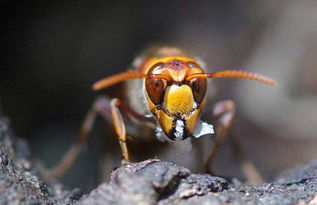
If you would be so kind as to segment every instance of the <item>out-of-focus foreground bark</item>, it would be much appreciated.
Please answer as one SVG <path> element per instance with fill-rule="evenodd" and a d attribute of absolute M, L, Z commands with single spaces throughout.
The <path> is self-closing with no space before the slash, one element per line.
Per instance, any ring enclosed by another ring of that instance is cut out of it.
<path fill-rule="evenodd" d="M 82 192 L 78 189 L 71 191 L 64 190 L 62 184 L 54 180 L 44 180 L 39 174 L 38 170 L 35 169 L 29 157 L 30 153 L 27 142 L 15 137 L 9 126 L 9 120 L 1 115 L 0 123 L 0 204 L 79 204 L 86 205 L 107 204 L 111 205 L 132 204 L 172 204 L 230 204 L 313 204 L 317 203 L 317 162 L 315 161 L 303 167 L 300 167 L 288 173 L 281 176 L 271 183 L 255 186 L 251 186 L 242 184 L 235 179 L 230 182 L 225 179 L 205 174 L 194 174 L 185 168 L 169 162 L 165 162 L 157 159 L 148 160 L 138 163 L 133 163 L 120 167 L 112 172 L 110 183 L 104 182 L 96 188 L 86 195 L 82 196 Z"/>

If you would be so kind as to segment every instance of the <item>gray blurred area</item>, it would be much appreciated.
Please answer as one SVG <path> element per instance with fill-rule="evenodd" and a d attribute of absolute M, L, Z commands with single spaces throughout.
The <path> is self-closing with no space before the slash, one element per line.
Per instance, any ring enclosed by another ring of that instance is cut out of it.
<path fill-rule="evenodd" d="M 312 0 L 302 1 L 281 1 L 271 0 L 263 1 L 217 0 L 215 1 L 50 1 L 6 1 L 1 3 L 2 23 L 2 58 L 0 72 L 0 97 L 4 112 L 10 117 L 16 133 L 30 140 L 34 157 L 40 158 L 49 166 L 54 165 L 75 138 L 85 114 L 98 93 L 93 92 L 90 88 L 93 82 L 105 76 L 123 71 L 141 50 L 152 44 L 170 44 L 182 46 L 205 61 L 209 71 L 224 69 L 242 69 L 267 75 L 277 80 L 278 86 L 272 87 L 240 79 L 221 79 L 211 80 L 216 89 L 210 94 L 213 98 L 210 104 L 221 100 L 230 99 L 236 101 L 237 113 L 233 127 L 215 162 L 215 171 L 223 175 L 241 177 L 239 166 L 230 145 L 231 138 L 241 143 L 246 155 L 255 165 L 267 181 L 273 178 L 281 171 L 316 158 L 317 148 L 317 2 Z M 78 186 L 88 190 L 95 186 L 97 182 L 96 174 L 101 167 L 109 169 L 119 165 L 118 145 L 111 126 L 98 119 L 87 149 L 76 162 L 71 172 L 61 178 L 70 187 Z M 115 86 L 103 92 L 111 96 L 118 92 L 120 86 Z M 150 144 L 133 145 L 132 146 L 145 151 Z M 164 147 L 150 148 L 154 154 Z"/>

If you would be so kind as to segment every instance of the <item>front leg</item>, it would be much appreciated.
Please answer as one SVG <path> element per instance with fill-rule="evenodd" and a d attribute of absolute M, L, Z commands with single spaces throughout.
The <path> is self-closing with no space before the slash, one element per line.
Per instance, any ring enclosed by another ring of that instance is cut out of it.
<path fill-rule="evenodd" d="M 226 101 L 222 101 L 216 104 L 213 109 L 211 118 L 216 121 L 217 121 L 217 125 L 215 133 L 215 141 L 212 146 L 207 156 L 206 160 L 204 164 L 206 172 L 211 173 L 212 173 L 212 163 L 218 151 L 219 147 L 224 141 L 226 137 L 228 130 L 231 126 L 235 113 L 235 105 L 233 101 L 228 100 Z"/>
<path fill-rule="evenodd" d="M 121 112 L 132 122 L 139 125 L 144 125 L 152 128 L 156 127 L 150 119 L 143 116 L 135 112 L 128 107 L 121 103 L 120 99 L 113 99 L 111 100 L 105 96 L 101 96 L 96 99 L 91 107 L 88 112 L 80 128 L 80 130 L 76 140 L 67 151 L 64 155 L 61 160 L 53 169 L 49 170 L 44 170 L 39 163 L 38 165 L 41 170 L 43 175 L 48 178 L 53 178 L 58 177 L 62 175 L 68 170 L 72 167 L 72 165 L 77 158 L 82 149 L 87 143 L 89 135 L 93 127 L 95 120 L 98 115 L 102 116 L 105 120 L 114 124 L 115 130 L 118 137 L 119 142 L 123 158 L 122 165 L 130 161 L 129 153 L 126 142 L 127 141 L 126 130 L 125 126 Z"/>
<path fill-rule="evenodd" d="M 212 173 L 212 163 L 217 153 L 220 146 L 226 139 L 227 133 L 232 124 L 233 119 L 235 114 L 235 105 L 233 101 L 228 100 L 226 101 L 222 101 L 216 104 L 212 112 L 212 119 L 217 121 L 217 125 L 215 133 L 215 141 L 210 150 L 207 156 L 205 163 L 205 169 L 207 173 Z M 232 144 L 237 152 L 237 156 L 239 161 L 241 165 L 241 169 L 243 173 L 247 179 L 248 183 L 253 184 L 260 184 L 263 180 L 261 176 L 256 169 L 251 161 L 245 158 L 245 155 L 241 146 L 238 141 L 233 139 L 233 144 Z"/>
<path fill-rule="evenodd" d="M 120 146 L 123 159 L 122 160 L 122 164 L 126 164 L 130 162 L 130 159 L 126 141 L 127 141 L 126 133 L 126 129 L 120 110 L 119 111 L 119 106 L 122 105 L 121 101 L 119 99 L 115 98 L 116 99 L 112 99 L 110 103 L 111 105 L 111 109 L 112 117 L 116 133 L 118 136 L 118 138 Z"/>

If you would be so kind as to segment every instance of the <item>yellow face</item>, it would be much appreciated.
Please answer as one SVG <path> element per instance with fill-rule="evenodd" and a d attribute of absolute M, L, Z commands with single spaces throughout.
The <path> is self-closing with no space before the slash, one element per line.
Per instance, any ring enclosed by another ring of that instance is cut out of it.
<path fill-rule="evenodd" d="M 203 73 L 204 71 L 192 59 L 177 57 L 169 57 L 157 60 L 148 71 L 147 75 L 149 76 L 145 81 L 145 91 L 149 108 L 152 113 L 155 117 L 163 131 L 171 140 L 183 140 L 192 135 L 199 120 L 201 109 L 204 107 L 207 83 L 205 78 L 196 78 L 189 80 L 185 79 L 188 76 L 195 73 Z"/>

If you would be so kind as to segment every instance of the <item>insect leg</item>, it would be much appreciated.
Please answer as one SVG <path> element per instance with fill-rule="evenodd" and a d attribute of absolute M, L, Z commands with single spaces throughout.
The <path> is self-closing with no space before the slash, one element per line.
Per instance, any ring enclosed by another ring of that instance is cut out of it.
<path fill-rule="evenodd" d="M 125 126 L 121 113 L 119 109 L 119 106 L 122 105 L 120 100 L 116 98 L 111 100 L 111 111 L 114 125 L 116 133 L 118 136 L 118 138 L 122 154 L 123 160 L 122 159 L 122 164 L 126 164 L 126 163 L 130 162 L 130 160 L 127 146 L 126 141 L 127 139 L 126 134 L 126 130 Z"/>
<path fill-rule="evenodd" d="M 91 107 L 87 113 L 83 122 L 76 140 L 66 152 L 60 161 L 55 167 L 50 170 L 44 170 L 39 163 L 38 165 L 42 172 L 45 177 L 50 178 L 58 177 L 64 174 L 68 170 L 69 170 L 81 151 L 87 143 L 88 136 L 92 129 L 96 118 L 98 114 L 108 121 L 114 123 L 116 132 L 119 137 L 119 141 L 122 152 L 124 158 L 123 163 L 129 161 L 129 157 L 126 142 L 125 128 L 119 108 L 120 107 L 131 121 L 150 127 L 156 126 L 147 118 L 139 114 L 134 112 L 126 106 L 122 104 L 118 99 L 111 100 L 105 96 L 101 96 L 96 99 Z"/>
<path fill-rule="evenodd" d="M 205 170 L 210 173 L 212 173 L 212 163 L 218 151 L 219 147 L 224 141 L 226 137 L 228 130 L 231 126 L 235 113 L 235 105 L 233 101 L 228 100 L 226 101 L 222 101 L 216 104 L 212 112 L 212 119 L 218 120 L 217 121 L 217 125 L 215 133 L 216 134 L 215 139 L 215 141 L 210 150 L 208 154 L 204 166 L 205 164 Z"/>
<path fill-rule="evenodd" d="M 82 124 L 78 135 L 75 142 L 69 148 L 55 167 L 49 170 L 45 170 L 39 165 L 43 175 L 47 178 L 53 178 L 58 177 L 62 175 L 71 168 L 74 162 L 83 148 L 87 143 L 87 138 L 94 124 L 96 118 L 99 113 L 103 117 L 107 116 L 111 116 L 110 100 L 102 95 L 96 99 L 87 113 Z"/>
<path fill-rule="evenodd" d="M 263 178 L 254 165 L 250 160 L 246 158 L 245 153 L 242 148 L 240 143 L 236 140 L 234 140 L 232 141 L 232 145 L 233 147 L 240 164 L 242 173 L 243 173 L 247 180 L 247 183 L 253 185 L 255 185 L 263 183 Z"/>
<path fill-rule="evenodd" d="M 216 134 L 215 141 L 211 148 L 210 152 L 208 154 L 205 164 L 205 170 L 210 173 L 212 173 L 212 162 L 216 155 L 221 144 L 225 141 L 227 133 L 232 124 L 233 119 L 235 114 L 235 105 L 233 101 L 228 100 L 226 101 L 222 101 L 216 104 L 212 112 L 212 118 L 217 121 Z M 238 159 L 241 164 L 241 168 L 243 173 L 251 184 L 258 184 L 263 181 L 261 176 L 256 169 L 251 161 L 247 160 L 244 155 L 243 150 L 241 146 L 238 141 L 233 139 L 233 145 L 237 153 Z"/>

